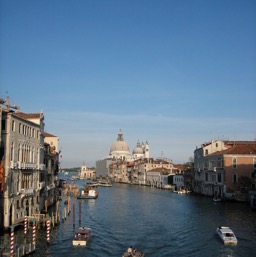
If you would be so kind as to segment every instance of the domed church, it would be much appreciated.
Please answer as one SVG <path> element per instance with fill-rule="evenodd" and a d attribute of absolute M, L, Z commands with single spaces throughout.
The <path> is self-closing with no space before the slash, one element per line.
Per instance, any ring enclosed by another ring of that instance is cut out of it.
<path fill-rule="evenodd" d="M 138 139 L 137 146 L 134 148 L 133 153 L 133 157 L 135 160 L 138 159 L 143 158 L 141 159 L 145 158 L 149 158 L 149 146 L 147 140 L 145 146 L 143 142 L 142 141 L 141 145 Z"/>
<path fill-rule="evenodd" d="M 149 146 L 147 141 L 145 145 L 144 146 L 143 142 L 141 143 L 138 141 L 136 146 L 133 151 L 133 154 L 131 155 L 128 144 L 124 141 L 123 134 L 120 128 L 117 139 L 112 145 L 110 149 L 109 157 L 113 159 L 119 159 L 126 161 L 130 161 L 142 158 L 149 158 Z"/>
<path fill-rule="evenodd" d="M 122 134 L 121 128 L 118 134 L 117 140 L 113 143 L 110 149 L 109 157 L 115 159 L 120 159 L 124 160 L 129 161 L 131 160 L 131 156 L 128 144 L 124 141 L 123 136 L 123 132 Z"/>

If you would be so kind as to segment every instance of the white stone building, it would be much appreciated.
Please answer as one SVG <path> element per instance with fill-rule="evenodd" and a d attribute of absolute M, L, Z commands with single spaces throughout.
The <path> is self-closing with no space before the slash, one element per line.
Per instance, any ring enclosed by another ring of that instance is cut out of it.
<path fill-rule="evenodd" d="M 44 126 L 44 116 L 42 113 L 28 114 L 20 112 L 18 108 L 12 107 L 7 103 L 5 109 L 1 107 L 1 144 L 1 153 L 2 167 L 0 171 L 1 190 L 0 195 L 0 225 L 5 228 L 23 221 L 25 212 L 28 216 L 39 212 L 39 202 L 40 190 L 43 184 L 40 184 L 40 170 L 45 170 L 44 159 L 44 140 L 43 136 Z"/>

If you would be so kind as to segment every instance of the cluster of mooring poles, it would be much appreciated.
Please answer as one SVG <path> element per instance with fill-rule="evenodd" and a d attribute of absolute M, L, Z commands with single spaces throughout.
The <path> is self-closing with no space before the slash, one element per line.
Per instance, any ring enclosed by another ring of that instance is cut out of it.
<path fill-rule="evenodd" d="M 59 201 L 56 202 L 56 213 L 54 216 L 53 211 L 51 217 L 47 214 L 48 215 L 38 214 L 38 220 L 35 214 L 32 219 L 28 216 L 25 210 L 23 223 L 24 225 L 24 240 L 23 244 L 19 244 L 18 246 L 15 246 L 15 239 L 14 226 L 11 226 L 10 237 L 10 257 L 19 257 L 27 255 L 33 253 L 36 249 L 36 239 L 37 225 L 40 226 L 40 217 L 44 216 L 43 217 L 43 226 L 46 226 L 46 240 L 47 244 L 50 244 L 50 240 L 51 226 L 53 227 L 59 224 L 60 219 L 59 210 Z M 66 221 L 67 215 L 71 214 L 71 203 L 70 196 L 68 196 L 67 201 L 67 209 L 65 206 L 62 210 L 62 222 Z M 31 223 L 32 220 L 32 239 L 31 243 L 27 242 L 29 218 Z M 73 225 L 75 228 L 75 219 L 76 221 L 75 212 L 75 205 L 73 202 Z M 79 226 L 81 222 L 81 201 L 79 201 Z"/>

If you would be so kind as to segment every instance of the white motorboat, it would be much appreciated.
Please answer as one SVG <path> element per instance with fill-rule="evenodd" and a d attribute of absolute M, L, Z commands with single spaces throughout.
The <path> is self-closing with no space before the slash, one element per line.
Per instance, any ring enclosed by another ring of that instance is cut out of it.
<path fill-rule="evenodd" d="M 76 198 L 79 199 L 97 199 L 99 194 L 98 193 L 96 190 L 92 189 L 91 189 L 87 191 L 83 190 L 80 191 L 80 195 Z"/>
<path fill-rule="evenodd" d="M 76 232 L 73 238 L 72 244 L 74 245 L 72 246 L 86 246 L 88 241 L 91 236 L 91 229 L 87 227 L 80 227 Z"/>
<path fill-rule="evenodd" d="M 108 182 L 99 182 L 99 186 L 104 187 L 112 187 L 112 184 Z"/>
<path fill-rule="evenodd" d="M 221 226 L 217 228 L 217 233 L 218 235 L 224 243 L 225 245 L 227 244 L 236 245 L 238 242 L 236 237 L 234 233 L 230 228 L 231 227 Z"/>

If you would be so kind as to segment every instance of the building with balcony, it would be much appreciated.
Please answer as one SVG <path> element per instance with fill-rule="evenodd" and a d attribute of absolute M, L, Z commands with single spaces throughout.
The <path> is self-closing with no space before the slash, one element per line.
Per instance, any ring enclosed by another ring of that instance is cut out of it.
<path fill-rule="evenodd" d="M 0 98 L 0 130 L 1 132 L 0 149 L 0 227 L 6 228 L 24 221 L 24 216 L 32 216 L 40 213 L 45 207 L 45 205 L 50 205 L 53 201 L 52 199 L 56 196 L 58 167 L 58 152 L 56 152 L 58 145 L 52 145 L 45 143 L 44 124 L 44 113 L 24 113 L 20 111 L 19 107 L 10 105 L 9 100 L 5 101 Z"/>
<path fill-rule="evenodd" d="M 44 155 L 43 151 L 44 145 L 43 130 L 44 132 L 44 115 L 41 113 L 28 114 L 20 112 L 18 108 L 7 103 L 5 108 L 1 107 L 1 153 L 0 160 L 2 160 L 1 172 L 0 211 L 0 225 L 5 228 L 23 221 L 24 215 L 30 215 L 39 213 L 40 170 L 44 170 L 44 165 L 43 161 Z"/>
<path fill-rule="evenodd" d="M 209 196 L 242 201 L 248 200 L 250 190 L 256 190 L 255 184 L 256 170 L 256 141 L 213 141 L 206 144 L 204 144 L 199 148 L 194 151 L 194 156 L 195 178 L 193 188 L 194 192 Z"/>

